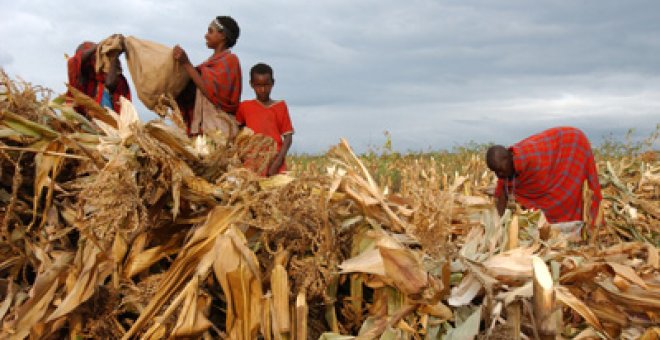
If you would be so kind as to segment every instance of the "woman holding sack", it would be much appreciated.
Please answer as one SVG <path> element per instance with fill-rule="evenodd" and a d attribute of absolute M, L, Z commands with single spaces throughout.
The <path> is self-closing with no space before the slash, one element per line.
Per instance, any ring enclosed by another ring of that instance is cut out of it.
<path fill-rule="evenodd" d="M 239 27 L 235 20 L 228 16 L 219 16 L 212 20 L 205 35 L 207 47 L 213 50 L 213 54 L 204 62 L 196 67 L 192 65 L 185 51 L 178 45 L 174 47 L 173 57 L 184 69 L 191 79 L 190 83 L 176 99 L 188 128 L 187 133 L 191 136 L 221 130 L 227 137 L 232 138 L 236 131 L 236 125 L 233 118 L 240 102 L 242 86 L 240 63 L 238 57 L 229 50 L 235 45 L 240 33 Z"/>

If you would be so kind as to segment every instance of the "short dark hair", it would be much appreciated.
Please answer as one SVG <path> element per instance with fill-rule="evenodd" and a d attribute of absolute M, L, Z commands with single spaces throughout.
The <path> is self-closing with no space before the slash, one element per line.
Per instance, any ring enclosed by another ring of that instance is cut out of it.
<path fill-rule="evenodd" d="M 489 169 L 493 170 L 498 162 L 502 159 L 508 157 L 508 149 L 501 145 L 493 145 L 487 149 L 486 156 L 486 162 Z"/>
<path fill-rule="evenodd" d="M 262 63 L 257 63 L 251 68 L 250 73 L 250 80 L 252 80 L 253 79 L 255 74 L 259 74 L 262 75 L 266 74 L 270 75 L 272 80 L 274 80 L 273 71 L 273 69 L 268 64 Z"/>
<path fill-rule="evenodd" d="M 229 48 L 233 47 L 236 43 L 237 40 L 240 35 L 240 29 L 236 21 L 232 17 L 228 16 L 217 16 L 216 18 L 224 28 L 224 30 L 226 41 L 226 47 Z"/>

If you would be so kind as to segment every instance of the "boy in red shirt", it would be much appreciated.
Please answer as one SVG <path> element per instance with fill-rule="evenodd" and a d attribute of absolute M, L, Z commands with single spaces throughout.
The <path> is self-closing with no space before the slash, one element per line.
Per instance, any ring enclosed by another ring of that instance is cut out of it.
<path fill-rule="evenodd" d="M 286 171 L 285 157 L 292 143 L 292 136 L 294 131 L 290 119 L 287 106 L 284 100 L 274 100 L 270 98 L 270 94 L 274 85 L 273 70 L 269 65 L 262 63 L 258 63 L 251 68 L 250 73 L 250 85 L 253 89 L 256 95 L 256 99 L 241 102 L 237 111 L 236 118 L 239 124 L 244 125 L 251 129 L 256 133 L 264 134 L 274 139 L 277 145 L 277 153 L 270 165 L 267 168 L 265 175 L 269 176 Z"/>

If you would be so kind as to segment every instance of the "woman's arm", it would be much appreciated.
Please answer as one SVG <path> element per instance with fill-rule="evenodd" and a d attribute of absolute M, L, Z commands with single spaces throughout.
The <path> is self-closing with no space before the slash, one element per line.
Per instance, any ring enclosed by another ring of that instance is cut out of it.
<path fill-rule="evenodd" d="M 292 143 L 292 134 L 290 133 L 283 136 L 283 143 L 282 147 L 270 165 L 266 176 L 271 176 L 277 174 L 281 166 L 284 161 L 290 147 Z"/>
<path fill-rule="evenodd" d="M 173 56 L 176 61 L 185 68 L 184 69 L 198 89 L 202 92 L 204 96 L 208 99 L 209 95 L 206 90 L 201 76 L 191 63 L 185 51 L 178 45 L 176 45 L 173 50 Z"/>

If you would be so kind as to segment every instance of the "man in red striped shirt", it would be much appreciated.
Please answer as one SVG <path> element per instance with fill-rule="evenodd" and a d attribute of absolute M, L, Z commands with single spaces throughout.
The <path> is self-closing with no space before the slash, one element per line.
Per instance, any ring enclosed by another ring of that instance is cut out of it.
<path fill-rule="evenodd" d="M 590 144 L 583 132 L 573 127 L 556 127 L 531 136 L 508 148 L 498 145 L 489 148 L 486 157 L 488 167 L 497 174 L 498 180 L 495 195 L 498 212 L 502 215 L 508 199 L 512 198 L 526 208 L 534 208 L 542 210 L 550 223 L 555 223 L 581 221 L 583 214 L 583 204 L 582 189 L 585 179 L 593 193 L 592 203 L 590 208 L 591 222 L 595 221 L 599 205 L 602 199 L 596 166 Z"/>

